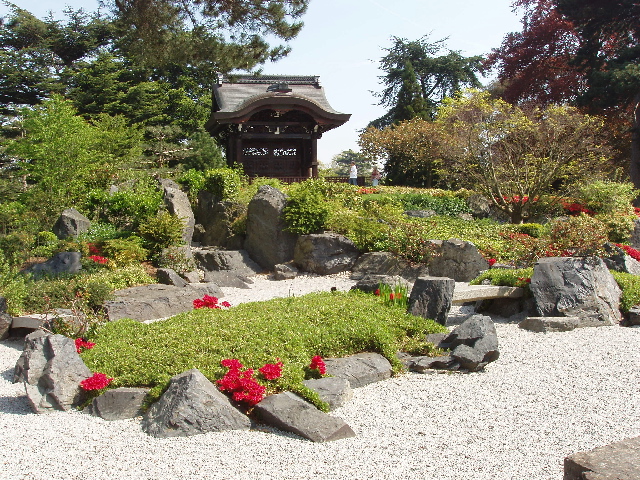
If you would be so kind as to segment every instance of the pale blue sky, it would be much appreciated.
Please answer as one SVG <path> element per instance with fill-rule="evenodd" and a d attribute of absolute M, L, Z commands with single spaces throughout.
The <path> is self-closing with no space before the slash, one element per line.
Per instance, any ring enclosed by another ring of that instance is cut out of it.
<path fill-rule="evenodd" d="M 428 34 L 431 41 L 449 37 L 446 43 L 448 48 L 459 51 L 466 56 L 485 54 L 500 45 L 505 33 L 520 30 L 519 16 L 511 11 L 511 0 L 311 0 L 308 11 L 303 18 L 305 25 L 297 38 L 291 43 L 292 51 L 288 57 L 276 63 L 265 66 L 263 71 L 270 74 L 319 75 L 330 104 L 338 111 L 352 114 L 351 120 L 341 127 L 325 134 L 318 142 L 318 158 L 327 165 L 333 156 L 347 149 L 358 150 L 357 143 L 358 131 L 385 112 L 371 91 L 380 91 L 378 61 L 386 53 L 381 49 L 391 46 L 391 36 L 414 40 Z M 14 0 L 15 4 L 41 18 L 51 9 L 58 17 L 65 6 L 81 7 L 93 12 L 97 6 L 96 0 L 68 0 L 64 1 Z M 5 14 L 8 10 L 1 4 L 0 14 Z"/>

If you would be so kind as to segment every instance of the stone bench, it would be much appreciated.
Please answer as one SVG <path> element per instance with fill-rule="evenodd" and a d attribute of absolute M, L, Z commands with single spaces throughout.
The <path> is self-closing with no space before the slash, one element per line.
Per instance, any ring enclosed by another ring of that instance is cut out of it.
<path fill-rule="evenodd" d="M 488 285 L 470 285 L 462 283 L 456 283 L 451 304 L 456 305 L 483 300 L 507 298 L 513 299 L 522 298 L 524 293 L 523 289 L 519 287 L 498 286 Z"/>

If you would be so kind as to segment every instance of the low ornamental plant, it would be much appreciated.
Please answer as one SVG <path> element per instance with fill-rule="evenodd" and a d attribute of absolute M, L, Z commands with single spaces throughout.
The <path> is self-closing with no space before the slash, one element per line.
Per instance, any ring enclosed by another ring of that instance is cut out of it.
<path fill-rule="evenodd" d="M 203 298 L 193 300 L 193 307 L 196 309 L 208 308 L 215 309 L 230 308 L 231 304 L 226 301 L 219 303 L 219 299 L 216 297 L 208 295 L 204 295 Z"/>
<path fill-rule="evenodd" d="M 620 244 L 614 244 L 625 251 L 627 255 L 628 255 L 636 260 L 640 261 L 640 251 L 628 245 Z"/>
<path fill-rule="evenodd" d="M 96 344 L 87 340 L 84 338 L 80 337 L 75 339 L 75 345 L 77 353 L 81 353 L 86 350 L 93 348 Z"/>
<path fill-rule="evenodd" d="M 390 306 L 397 306 L 406 308 L 408 300 L 407 295 L 407 287 L 400 285 L 391 286 L 381 283 L 375 293 L 375 295 L 380 297 L 385 305 Z"/>
<path fill-rule="evenodd" d="M 101 390 L 107 387 L 114 379 L 102 373 L 96 372 L 90 377 L 80 382 L 81 388 L 87 391 L 96 391 Z"/>
<path fill-rule="evenodd" d="M 108 258 L 102 256 L 96 255 L 92 255 L 88 257 L 88 258 L 94 262 L 100 264 L 107 264 L 108 262 Z"/>
<path fill-rule="evenodd" d="M 221 379 L 216 382 L 220 390 L 226 392 L 230 393 L 234 401 L 247 403 L 251 407 L 260 402 L 265 397 L 266 387 L 260 384 L 254 377 L 254 370 L 250 368 L 243 370 L 244 366 L 236 359 L 225 359 L 221 361 L 221 365 L 229 369 Z M 258 370 L 266 380 L 274 380 L 282 376 L 282 362 L 278 362 L 274 364 L 266 364 Z"/>
<path fill-rule="evenodd" d="M 313 357 L 309 366 L 310 371 L 311 370 L 318 370 L 321 376 L 326 374 L 326 366 L 324 361 L 321 356 L 317 355 Z"/>

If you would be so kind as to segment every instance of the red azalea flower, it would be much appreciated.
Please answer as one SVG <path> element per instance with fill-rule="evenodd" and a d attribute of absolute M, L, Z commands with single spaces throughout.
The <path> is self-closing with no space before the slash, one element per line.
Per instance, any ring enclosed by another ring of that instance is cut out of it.
<path fill-rule="evenodd" d="M 232 369 L 239 369 L 237 370 L 244 368 L 244 366 L 236 359 L 225 359 L 221 361 L 221 365 L 227 368 Z"/>
<path fill-rule="evenodd" d="M 221 304 L 222 307 L 226 308 L 230 308 L 231 306 L 231 304 L 227 301 L 223 301 Z"/>
<path fill-rule="evenodd" d="M 75 345 L 77 353 L 80 353 L 86 349 L 90 349 L 94 347 L 96 343 L 85 340 L 87 339 L 81 338 L 76 338 L 75 341 Z"/>
<path fill-rule="evenodd" d="M 309 367 L 312 371 L 313 370 L 317 369 L 322 376 L 326 373 L 326 366 L 321 356 L 317 355 L 312 358 L 312 359 L 311 363 Z"/>
<path fill-rule="evenodd" d="M 97 255 L 92 255 L 88 257 L 90 259 L 96 263 L 101 264 L 106 264 L 108 261 L 108 259 L 104 257 Z"/>
<path fill-rule="evenodd" d="M 498 261 L 494 258 L 490 258 L 492 259 L 488 259 L 489 266 L 492 266 Z"/>
<path fill-rule="evenodd" d="M 266 380 L 273 380 L 278 378 L 282 376 L 282 372 L 283 362 L 278 362 L 274 364 L 266 364 L 258 370 L 263 375 Z"/>
<path fill-rule="evenodd" d="M 100 390 L 108 386 L 113 380 L 113 378 L 108 377 L 104 374 L 95 372 L 93 376 L 86 379 L 80 382 L 80 386 L 85 390 L 89 391 L 94 390 Z"/>
<path fill-rule="evenodd" d="M 99 247 L 98 247 L 93 243 L 88 243 L 87 246 L 90 254 L 95 255 L 99 255 L 102 253 Z"/>
<path fill-rule="evenodd" d="M 375 293 L 376 296 L 380 296 L 380 289 L 378 289 L 380 288 L 376 289 L 374 293 Z"/>
<path fill-rule="evenodd" d="M 196 309 L 200 309 L 205 307 L 205 304 L 203 300 L 201 299 L 196 299 L 194 300 L 193 301 L 193 307 Z"/>

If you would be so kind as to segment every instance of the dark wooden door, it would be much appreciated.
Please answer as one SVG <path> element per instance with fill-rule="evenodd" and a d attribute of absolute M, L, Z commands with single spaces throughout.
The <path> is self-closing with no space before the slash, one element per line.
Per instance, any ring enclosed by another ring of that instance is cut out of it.
<path fill-rule="evenodd" d="M 248 139 L 243 141 L 241 160 L 246 174 L 250 176 L 273 177 L 292 177 L 304 176 L 302 171 L 303 150 L 301 141 L 296 139 L 290 140 L 254 140 Z"/>

